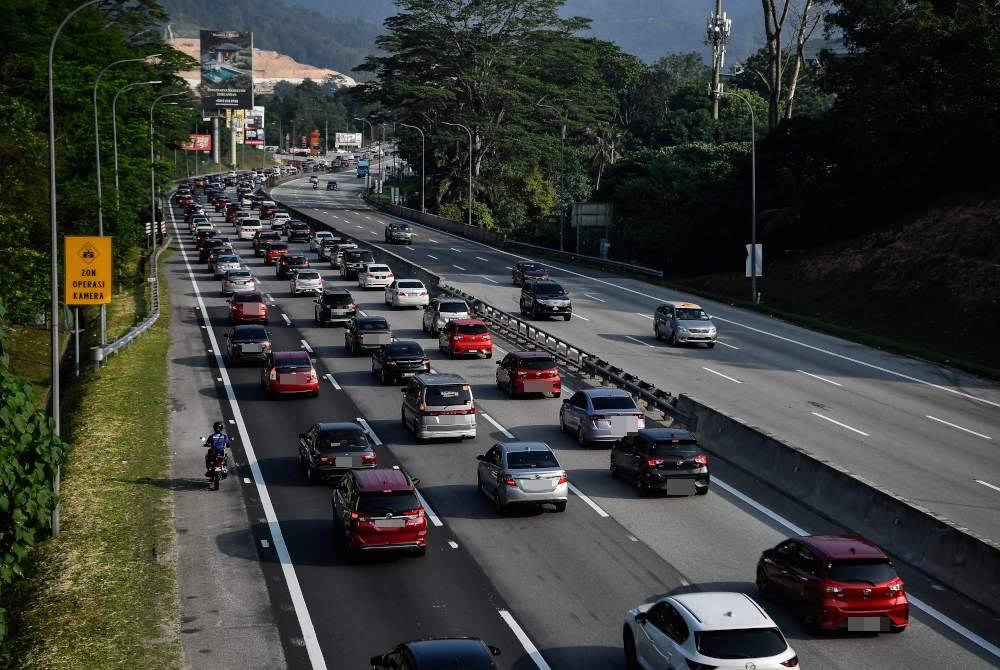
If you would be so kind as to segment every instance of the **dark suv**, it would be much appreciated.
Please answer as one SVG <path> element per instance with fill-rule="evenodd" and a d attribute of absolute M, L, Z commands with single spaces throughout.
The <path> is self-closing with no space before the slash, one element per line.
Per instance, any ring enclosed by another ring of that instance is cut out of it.
<path fill-rule="evenodd" d="M 309 483 L 322 479 L 338 478 L 354 469 L 370 469 L 376 467 L 376 455 L 365 430 L 354 422 L 316 423 L 308 431 L 299 435 L 299 462 Z"/>
<path fill-rule="evenodd" d="M 360 249 L 351 249 L 345 251 L 343 255 L 343 262 L 340 267 L 342 279 L 353 280 L 358 278 L 358 273 L 363 269 L 366 264 L 376 262 L 371 251 Z"/>
<path fill-rule="evenodd" d="M 352 295 L 347 289 L 335 289 L 326 291 L 315 300 L 314 314 L 316 322 L 321 326 L 333 323 L 348 323 L 353 319 L 356 313 L 356 305 Z"/>
<path fill-rule="evenodd" d="M 304 255 L 293 254 L 284 254 L 276 263 L 276 269 L 275 274 L 278 279 L 287 279 L 293 274 L 295 270 L 310 268 L 308 260 Z"/>
<path fill-rule="evenodd" d="M 253 247 L 255 252 L 255 256 L 264 256 L 264 244 L 271 241 L 277 241 L 281 239 L 279 231 L 261 230 L 256 233 L 256 234 L 253 240 Z"/>
<path fill-rule="evenodd" d="M 694 435 L 685 430 L 669 428 L 650 428 L 629 434 L 614 444 L 610 456 L 610 468 L 611 474 L 635 485 L 641 497 L 653 491 L 662 491 L 669 495 L 705 495 L 709 492 L 710 478 L 708 457 L 698 445 Z"/>
<path fill-rule="evenodd" d="M 292 242 L 307 242 L 311 235 L 311 231 L 309 227 L 305 222 L 295 220 L 291 220 L 286 226 L 287 241 Z"/>
<path fill-rule="evenodd" d="M 519 304 L 521 314 L 529 316 L 534 319 L 543 316 L 563 317 L 565 321 L 570 321 L 572 314 L 572 307 L 569 295 L 559 283 L 552 281 L 525 281 L 522 287 Z"/>
<path fill-rule="evenodd" d="M 409 551 L 421 556 L 426 552 L 427 525 L 424 510 L 416 495 L 418 480 L 412 479 L 400 470 L 392 469 L 349 470 L 334 490 L 332 501 L 334 525 L 341 529 L 346 540 L 348 559 L 355 559 L 362 551 L 375 550 Z"/>

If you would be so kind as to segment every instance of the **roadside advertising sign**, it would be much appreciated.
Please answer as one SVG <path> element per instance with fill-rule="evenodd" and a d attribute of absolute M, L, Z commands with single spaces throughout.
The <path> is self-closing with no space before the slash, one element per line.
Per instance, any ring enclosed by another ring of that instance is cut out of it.
<path fill-rule="evenodd" d="M 263 146 L 265 143 L 264 120 L 265 108 L 262 106 L 254 106 L 252 110 L 247 110 L 245 121 L 243 144 L 253 146 Z"/>
<path fill-rule="evenodd" d="M 107 304 L 111 303 L 112 287 L 112 238 L 108 236 L 66 236 L 64 240 L 64 303 L 71 306 Z"/>
<path fill-rule="evenodd" d="M 212 31 L 204 30 L 200 32 L 201 78 L 201 92 L 204 109 L 251 109 L 253 105 L 253 60 L 252 33 L 236 31 Z"/>
<path fill-rule="evenodd" d="M 362 133 L 335 133 L 335 146 L 340 147 L 362 147 Z"/>
<path fill-rule="evenodd" d="M 186 151 L 210 151 L 212 147 L 212 136 L 209 134 L 189 134 L 189 141 L 182 143 L 182 149 Z"/>

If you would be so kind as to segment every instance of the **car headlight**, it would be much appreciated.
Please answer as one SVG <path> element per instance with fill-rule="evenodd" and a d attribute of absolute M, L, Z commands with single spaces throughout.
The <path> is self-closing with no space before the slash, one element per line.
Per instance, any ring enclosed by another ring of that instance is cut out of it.
<path fill-rule="evenodd" d="M 678 327 L 678 332 L 683 335 L 685 335 L 689 334 L 689 330 L 686 328 L 682 327 Z"/>
<path fill-rule="evenodd" d="M 715 326 L 709 328 L 709 334 L 713 334 L 713 335 L 717 333 L 717 330 Z"/>

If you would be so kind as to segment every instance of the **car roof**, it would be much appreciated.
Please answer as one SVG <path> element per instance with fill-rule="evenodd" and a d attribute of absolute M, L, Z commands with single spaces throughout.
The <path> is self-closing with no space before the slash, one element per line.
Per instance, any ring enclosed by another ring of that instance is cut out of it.
<path fill-rule="evenodd" d="M 664 304 L 677 308 L 696 309 L 702 309 L 700 305 L 694 303 L 683 301 L 668 301 Z"/>
<path fill-rule="evenodd" d="M 414 491 L 413 482 L 401 470 L 395 469 L 380 468 L 365 470 L 353 470 L 352 472 L 358 484 L 358 491 L 363 492 L 375 492 Z"/>
<path fill-rule="evenodd" d="M 233 332 L 260 331 L 266 331 L 265 325 L 255 324 L 241 324 L 233 327 Z"/>
<path fill-rule="evenodd" d="M 551 448 L 545 442 L 533 442 L 512 441 L 508 442 L 500 442 L 496 444 L 508 452 L 537 451 L 551 451 Z"/>
<path fill-rule="evenodd" d="M 638 431 L 638 435 L 653 442 L 676 440 L 694 440 L 695 436 L 687 430 L 675 428 L 647 428 Z"/>
<path fill-rule="evenodd" d="M 461 298 L 443 296 L 439 296 L 434 298 L 432 302 L 440 303 L 447 302 L 460 302 L 464 304 L 468 307 L 466 301 Z"/>
<path fill-rule="evenodd" d="M 815 553 L 829 560 L 860 559 L 883 559 L 887 558 L 886 554 L 876 545 L 864 538 L 856 535 L 831 535 L 816 535 L 799 538 L 801 542 Z"/>
<path fill-rule="evenodd" d="M 483 320 L 475 318 L 471 318 L 467 319 L 454 319 L 449 322 L 458 326 L 477 325 L 481 325 L 485 326 L 485 322 Z"/>
<path fill-rule="evenodd" d="M 483 663 L 485 667 L 493 667 L 492 656 L 483 641 L 477 638 L 440 638 L 414 641 L 405 644 L 419 664 L 426 664 L 426 667 L 436 668 L 451 667 L 465 667 L 470 662 L 474 661 Z"/>
<path fill-rule="evenodd" d="M 751 598 L 747 594 L 731 592 L 699 592 L 669 596 L 668 598 L 682 610 L 687 612 L 698 630 L 723 630 L 776 627 L 775 623 L 763 609 Z"/>
<path fill-rule="evenodd" d="M 466 380 L 459 375 L 451 373 L 422 373 L 413 377 L 426 385 L 440 385 L 469 384 Z"/>
<path fill-rule="evenodd" d="M 601 388 L 582 389 L 580 392 L 589 397 L 618 397 L 629 396 L 630 394 L 622 389 L 605 387 L 599 387 Z"/>
<path fill-rule="evenodd" d="M 363 432 L 365 430 L 359 425 L 352 422 L 320 422 L 315 425 L 321 432 L 334 430 L 341 431 L 353 430 Z M 282 352 L 285 353 L 300 353 L 298 352 Z"/>
<path fill-rule="evenodd" d="M 272 358 L 276 361 L 301 360 L 299 359 L 310 360 L 308 353 L 303 351 L 281 351 L 272 353 Z"/>
<path fill-rule="evenodd" d="M 549 279 L 543 280 L 532 280 L 528 281 L 523 285 L 526 287 L 550 286 L 554 286 L 562 288 L 561 284 L 553 280 Z"/>
<path fill-rule="evenodd" d="M 333 288 L 325 289 L 324 292 L 325 295 L 350 295 L 350 291 L 345 288 L 341 288 Z"/>

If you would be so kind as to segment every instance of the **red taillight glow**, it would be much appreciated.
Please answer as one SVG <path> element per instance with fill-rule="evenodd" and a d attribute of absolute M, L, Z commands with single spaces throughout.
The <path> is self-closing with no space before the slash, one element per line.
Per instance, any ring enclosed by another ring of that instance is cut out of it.
<path fill-rule="evenodd" d="M 310 371 L 309 376 L 309 380 L 312 381 L 318 381 L 318 376 L 316 371 L 313 367 Z"/>
<path fill-rule="evenodd" d="M 797 656 L 793 656 L 793 657 L 787 660 L 780 663 L 781 666 L 791 668 L 798 667 L 798 661 Z"/>
<path fill-rule="evenodd" d="M 513 487 L 517 486 L 517 482 L 513 476 L 507 475 L 505 478 L 505 485 Z"/>
<path fill-rule="evenodd" d="M 557 483 L 559 485 L 568 483 L 569 479 L 568 478 L 568 474 L 564 472 L 565 473 L 562 473 Z"/>
<path fill-rule="evenodd" d="M 362 454 L 362 464 L 367 465 L 374 465 L 376 462 L 376 456 L 374 453 L 370 454 Z"/>
<path fill-rule="evenodd" d="M 647 467 L 654 468 L 664 463 L 664 458 L 656 458 L 652 457 L 646 459 L 646 463 Z"/>
<path fill-rule="evenodd" d="M 708 466 L 708 460 L 707 455 L 701 454 L 693 458 L 694 462 L 702 466 Z"/>

